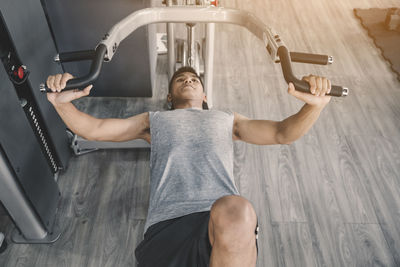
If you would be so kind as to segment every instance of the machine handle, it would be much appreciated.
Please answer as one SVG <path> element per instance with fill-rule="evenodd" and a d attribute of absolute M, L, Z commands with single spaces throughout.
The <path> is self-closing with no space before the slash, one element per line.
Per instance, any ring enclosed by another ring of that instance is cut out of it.
<path fill-rule="evenodd" d="M 295 62 L 313 64 L 325 65 L 332 64 L 333 62 L 333 57 L 331 56 L 318 54 L 314 54 L 295 52 L 290 52 L 290 54 L 291 62 Z"/>
<path fill-rule="evenodd" d="M 88 60 L 93 60 L 94 57 L 95 59 L 96 54 L 96 50 L 84 50 L 82 51 L 64 52 L 57 55 L 56 56 L 54 59 L 54 61 L 62 63 L 65 62 L 77 61 Z"/>
<path fill-rule="evenodd" d="M 99 44 L 95 51 L 94 56 L 92 58 L 92 62 L 89 73 L 85 76 L 72 79 L 67 82 L 66 86 L 63 91 L 75 89 L 82 89 L 89 85 L 97 79 L 100 73 L 104 57 L 107 51 L 107 47 L 103 44 Z M 73 52 L 67 53 L 67 61 L 73 61 L 72 59 L 75 59 L 75 61 L 83 60 L 83 58 L 88 59 L 89 53 L 83 54 L 81 50 L 77 52 Z M 50 88 L 48 88 L 46 84 L 42 83 L 40 86 L 40 92 L 52 92 Z"/>
<path fill-rule="evenodd" d="M 292 71 L 290 54 L 289 53 L 288 49 L 284 46 L 280 46 L 277 51 L 279 56 L 283 74 L 286 81 L 288 83 L 292 82 L 294 85 L 296 90 L 303 92 L 310 93 L 310 85 L 305 81 L 300 80 L 295 77 Z M 328 95 L 340 97 L 341 96 L 347 96 L 348 94 L 348 88 L 340 86 L 333 85 L 332 84 L 330 93 Z"/>

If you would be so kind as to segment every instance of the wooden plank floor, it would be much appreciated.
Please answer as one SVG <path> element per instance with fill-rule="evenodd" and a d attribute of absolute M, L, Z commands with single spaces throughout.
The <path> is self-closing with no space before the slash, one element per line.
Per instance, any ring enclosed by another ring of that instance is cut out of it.
<path fill-rule="evenodd" d="M 262 147 L 235 142 L 235 179 L 242 195 L 250 200 L 256 208 L 261 228 L 259 243 L 260 251 L 257 266 L 400 266 L 400 84 L 352 12 L 353 8 L 391 7 L 400 5 L 399 0 L 306 0 L 302 1 L 290 0 L 277 1 L 267 0 L 220 1 L 222 6 L 238 8 L 252 12 L 277 31 L 291 50 L 334 55 L 335 62 L 332 66 L 294 65 L 294 71 L 299 76 L 313 73 L 329 77 L 333 82 L 350 88 L 350 95 L 344 99 L 333 99 L 316 124 L 305 137 L 291 145 Z M 0 255 L 0 266 L 135 266 L 134 248 L 141 240 L 148 206 L 149 174 L 149 151 L 141 149 L 100 151 L 71 159 L 69 169 L 58 178 L 62 196 L 57 221 L 63 232 L 59 241 L 51 245 L 11 245 L 5 253 Z M 270 62 L 261 43 L 247 31 L 232 25 L 217 25 L 214 91 L 215 108 L 229 108 L 252 118 L 280 120 L 298 111 L 303 104 L 287 94 L 280 67 Z M 167 60 L 161 55 L 158 60 L 155 96 L 151 99 L 124 99 L 120 98 L 102 99 L 89 98 L 76 102 L 79 108 L 100 117 L 124 117 L 150 110 L 164 109 L 167 86 Z M 0 227 L 9 236 L 12 229 L 9 219 L 3 216 Z"/>

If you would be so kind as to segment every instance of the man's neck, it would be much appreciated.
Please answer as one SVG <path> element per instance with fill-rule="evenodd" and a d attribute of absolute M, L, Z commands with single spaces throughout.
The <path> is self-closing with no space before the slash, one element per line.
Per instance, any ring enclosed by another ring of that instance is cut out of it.
<path fill-rule="evenodd" d="M 193 108 L 197 108 L 202 109 L 203 102 L 198 100 L 187 100 L 179 102 L 174 102 L 174 109 L 180 109 Z"/>

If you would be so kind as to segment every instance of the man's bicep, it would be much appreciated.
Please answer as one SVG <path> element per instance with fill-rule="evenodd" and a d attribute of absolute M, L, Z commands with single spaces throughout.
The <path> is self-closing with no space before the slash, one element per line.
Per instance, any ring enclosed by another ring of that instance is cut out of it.
<path fill-rule="evenodd" d="M 135 139 L 143 139 L 147 140 L 149 135 L 149 113 L 148 112 L 140 114 L 128 118 L 122 119 L 104 119 L 98 129 L 99 133 L 98 139 L 102 141 L 114 141 L 116 142 L 127 141 Z"/>
<path fill-rule="evenodd" d="M 128 118 L 130 122 L 129 126 L 130 128 L 127 133 L 128 135 L 127 139 L 129 140 L 136 139 L 144 139 L 149 142 L 150 133 L 149 112 L 147 112 Z"/>
<path fill-rule="evenodd" d="M 265 120 L 253 120 L 246 117 L 238 113 L 234 113 L 233 140 L 240 140 L 249 143 L 253 144 L 264 145 L 279 144 L 278 140 L 278 136 L 279 122 L 275 121 Z"/>

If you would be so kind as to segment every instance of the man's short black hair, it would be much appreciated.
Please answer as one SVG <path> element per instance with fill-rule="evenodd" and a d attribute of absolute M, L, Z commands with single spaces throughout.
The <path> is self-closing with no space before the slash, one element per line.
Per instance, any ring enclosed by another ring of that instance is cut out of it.
<path fill-rule="evenodd" d="M 179 68 L 173 75 L 169 83 L 169 85 L 168 92 L 171 93 L 172 89 L 172 85 L 177 76 L 183 73 L 187 72 L 195 74 L 198 79 L 199 79 L 204 91 L 205 90 L 203 82 L 200 76 L 199 76 L 194 68 L 188 66 L 184 66 L 184 67 Z M 207 110 L 209 109 L 207 103 L 203 101 L 203 109 Z M 174 109 L 173 107 L 172 105 L 172 109 Z"/>

